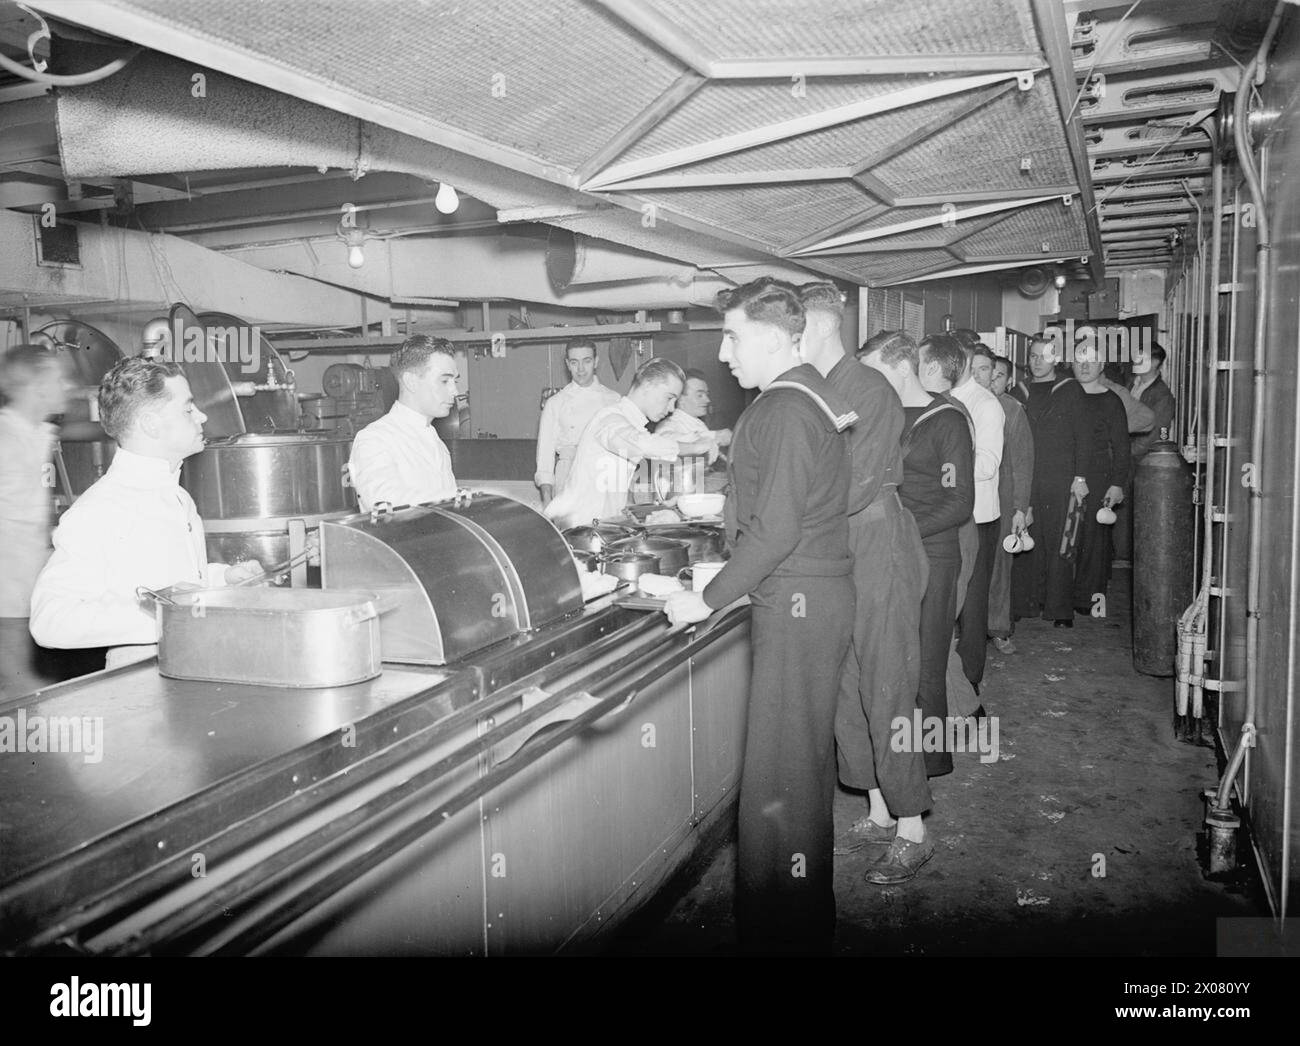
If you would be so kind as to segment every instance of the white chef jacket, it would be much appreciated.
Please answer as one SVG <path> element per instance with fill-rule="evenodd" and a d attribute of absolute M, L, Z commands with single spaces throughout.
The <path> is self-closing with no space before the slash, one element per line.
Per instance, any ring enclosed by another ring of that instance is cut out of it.
<path fill-rule="evenodd" d="M 975 489 L 974 520 L 977 524 L 990 522 L 999 519 L 1001 514 L 998 494 L 999 472 L 1003 449 L 1005 413 L 995 394 L 972 380 L 950 390 L 950 394 L 966 406 L 974 425 L 974 471 Z"/>
<path fill-rule="evenodd" d="M 660 423 L 656 426 L 656 435 L 668 435 L 681 442 L 692 443 L 707 439 L 711 445 L 707 453 L 708 463 L 712 464 L 719 456 L 719 448 L 714 431 L 709 429 L 702 421 L 678 408 Z"/>
<path fill-rule="evenodd" d="M 37 575 L 49 556 L 53 483 L 52 455 L 56 437 L 55 427 L 43 422 L 34 424 L 10 407 L 0 408 L 0 617 L 28 618 L 32 589 Z"/>
<path fill-rule="evenodd" d="M 538 431 L 536 471 L 534 481 L 538 486 L 551 485 L 557 495 L 563 488 L 568 466 L 556 469 L 557 454 L 563 461 L 571 461 L 582 433 L 597 411 L 617 403 L 621 395 L 594 379 L 586 388 L 571 382 L 548 399 L 542 410 Z"/>
<path fill-rule="evenodd" d="M 646 432 L 647 417 L 629 398 L 621 397 L 615 404 L 599 409 L 581 435 L 567 486 L 546 508 L 545 514 L 562 528 L 589 523 L 594 520 L 620 514 L 627 503 L 631 482 L 640 461 L 645 458 L 676 462 L 679 444 L 674 437 Z"/>
<path fill-rule="evenodd" d="M 415 505 L 449 499 L 456 495 L 457 485 L 452 470 L 450 453 L 427 417 L 398 401 L 383 417 L 364 427 L 354 438 L 349 464 L 351 481 L 357 492 L 362 510 L 371 511 L 379 502 L 390 502 L 393 506 Z"/>
<path fill-rule="evenodd" d="M 155 644 L 157 636 L 153 603 L 137 601 L 137 585 L 157 590 L 185 581 L 211 588 L 225 584 L 226 566 L 207 562 L 203 525 L 190 494 L 179 485 L 179 469 L 173 470 L 166 459 L 144 456 L 119 448 L 106 472 L 63 515 L 53 535 L 54 552 L 37 579 L 31 602 L 30 633 L 39 644 L 53 649 Z"/>

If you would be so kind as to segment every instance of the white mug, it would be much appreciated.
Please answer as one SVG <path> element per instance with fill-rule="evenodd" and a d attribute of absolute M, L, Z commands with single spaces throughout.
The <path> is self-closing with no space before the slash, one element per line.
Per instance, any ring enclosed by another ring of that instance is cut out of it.
<path fill-rule="evenodd" d="M 692 586 L 693 591 L 702 592 L 708 584 L 722 569 L 726 564 L 721 561 L 714 562 L 697 562 L 691 566 Z"/>
<path fill-rule="evenodd" d="M 1116 521 L 1117 517 L 1114 511 L 1108 505 L 1103 505 L 1098 511 L 1096 515 L 1097 522 L 1104 525 L 1113 525 Z"/>

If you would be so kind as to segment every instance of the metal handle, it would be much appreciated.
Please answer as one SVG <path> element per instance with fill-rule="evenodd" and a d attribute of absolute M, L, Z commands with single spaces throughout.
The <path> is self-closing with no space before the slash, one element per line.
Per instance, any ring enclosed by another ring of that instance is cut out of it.
<path fill-rule="evenodd" d="M 160 605 L 169 606 L 177 606 L 175 601 L 159 592 L 143 586 L 137 586 L 135 592 L 138 599 L 149 599 Z"/>

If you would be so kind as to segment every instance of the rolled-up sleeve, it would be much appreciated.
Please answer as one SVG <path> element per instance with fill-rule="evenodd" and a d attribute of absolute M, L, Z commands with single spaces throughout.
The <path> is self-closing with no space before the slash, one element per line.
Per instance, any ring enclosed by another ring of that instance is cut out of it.
<path fill-rule="evenodd" d="M 594 436 L 598 445 L 608 452 L 632 462 L 638 462 L 645 458 L 672 461 L 678 457 L 677 440 L 670 436 L 650 433 L 636 427 L 633 423 L 618 415 L 610 415 Z"/>

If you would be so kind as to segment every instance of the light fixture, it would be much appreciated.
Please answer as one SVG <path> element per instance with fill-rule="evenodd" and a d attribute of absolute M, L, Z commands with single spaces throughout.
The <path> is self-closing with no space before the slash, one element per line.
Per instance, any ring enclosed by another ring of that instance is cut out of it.
<path fill-rule="evenodd" d="M 347 263 L 352 269 L 361 269 L 365 263 L 365 258 L 363 247 L 366 236 L 365 230 L 353 227 L 344 227 L 341 222 L 336 235 L 348 246 Z"/>
<path fill-rule="evenodd" d="M 441 214 L 453 214 L 459 206 L 459 198 L 453 186 L 446 182 L 442 182 L 435 198 L 435 207 Z"/>
<path fill-rule="evenodd" d="M 1062 273 L 1058 272 L 1055 276 L 1053 281 L 1056 288 L 1059 290 L 1065 287 L 1067 280 L 1066 276 Z"/>

